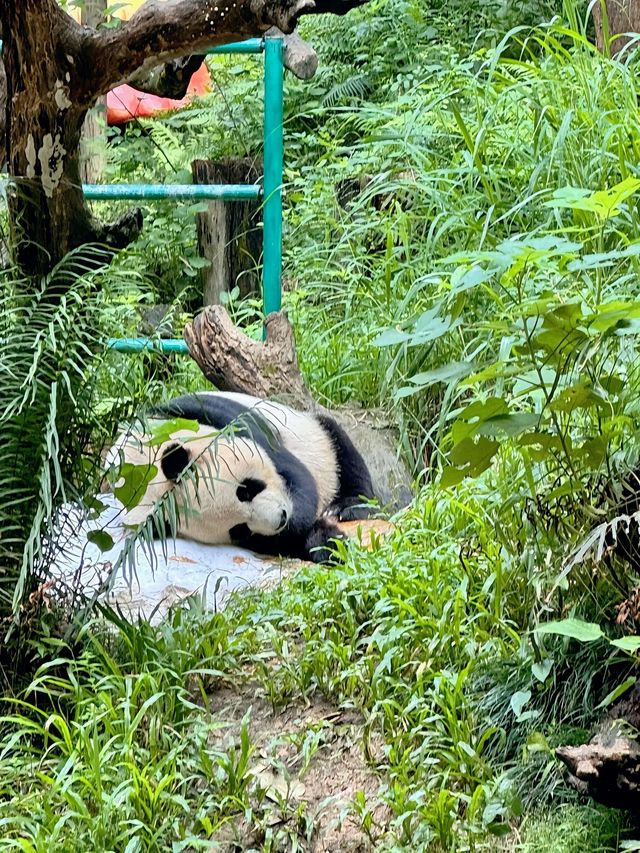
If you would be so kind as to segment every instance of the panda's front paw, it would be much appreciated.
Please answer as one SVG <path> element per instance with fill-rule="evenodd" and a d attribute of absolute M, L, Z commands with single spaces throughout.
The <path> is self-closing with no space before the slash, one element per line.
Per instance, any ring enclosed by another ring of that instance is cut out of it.
<path fill-rule="evenodd" d="M 363 499 L 357 497 L 346 500 L 329 508 L 329 514 L 344 522 L 364 520 L 370 518 L 376 510 L 376 508 L 363 502 Z"/>
<path fill-rule="evenodd" d="M 335 540 L 346 540 L 345 536 L 336 525 L 333 521 L 328 518 L 324 517 L 317 520 L 306 537 L 305 546 L 309 559 L 314 562 L 320 564 L 324 563 L 335 564 L 336 560 L 333 544 Z"/>

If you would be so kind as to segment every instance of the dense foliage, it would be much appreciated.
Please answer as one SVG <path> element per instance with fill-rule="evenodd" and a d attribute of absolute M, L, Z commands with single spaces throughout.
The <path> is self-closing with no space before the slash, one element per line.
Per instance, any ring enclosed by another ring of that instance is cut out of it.
<path fill-rule="evenodd" d="M 257 850 L 308 850 L 314 823 L 288 795 L 275 806 L 252 791 L 248 726 L 230 743 L 211 737 L 223 719 L 207 707 L 211 689 L 250 681 L 277 707 L 321 694 L 362 714 L 362 745 L 381 782 L 376 798 L 354 797 L 351 814 L 377 850 L 637 850 L 627 817 L 586 804 L 567 786 L 552 749 L 584 740 L 599 715 L 634 682 L 635 660 L 610 640 L 635 629 L 614 625 L 615 608 L 638 582 L 626 565 L 596 554 L 598 539 L 584 539 L 613 516 L 608 486 L 637 461 L 638 405 L 640 122 L 637 62 L 603 59 L 590 44 L 588 14 L 582 4 L 436 2 L 376 0 L 344 19 L 309 22 L 304 33 L 318 48 L 323 67 L 310 84 L 288 80 L 286 96 L 286 304 L 294 321 L 303 370 L 318 397 L 333 404 L 353 400 L 380 409 L 398 425 L 401 449 L 418 477 L 414 504 L 397 518 L 397 532 L 369 552 L 345 546 L 340 568 L 305 570 L 277 591 L 244 596 L 216 616 L 185 608 L 163 627 L 129 626 L 112 613 L 106 637 L 90 624 L 73 643 L 39 635 L 26 648 L 43 662 L 27 692 L 6 702 L 0 745 L 0 848 L 122 850 L 207 849 L 223 826 L 244 819 Z M 18 282 L 3 281 L 3 414 L 10 462 L 0 486 L 14 497 L 0 513 L 7 596 L 18 571 L 25 584 L 39 554 L 40 537 L 61 498 L 86 495 L 95 483 L 95 452 L 139 401 L 203 385 L 194 366 L 157 357 L 94 356 L 105 335 L 136 332 L 140 306 L 172 302 L 165 322 L 176 329 L 197 305 L 199 282 L 192 205 L 150 206 L 144 236 L 107 270 L 88 276 L 70 260 L 77 283 L 62 303 L 48 297 L 55 275 L 32 306 L 20 302 Z M 214 92 L 187 110 L 113 134 L 107 152 L 109 180 L 185 180 L 194 156 L 260 155 L 259 65 L 239 58 L 213 60 Z M 232 291 L 228 306 L 237 320 L 256 324 L 258 300 L 241 303 Z M 534 630 L 548 618 L 584 620 L 563 622 L 565 637 Z M 325 747 L 318 731 L 309 729 L 305 749 Z M 374 817 L 376 801 L 389 806 L 387 826 Z"/>

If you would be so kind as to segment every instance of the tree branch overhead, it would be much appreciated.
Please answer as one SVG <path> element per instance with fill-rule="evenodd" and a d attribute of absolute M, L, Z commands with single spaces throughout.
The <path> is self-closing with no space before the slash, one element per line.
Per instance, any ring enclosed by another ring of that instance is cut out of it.
<path fill-rule="evenodd" d="M 159 64 L 188 54 L 196 54 L 209 48 L 259 35 L 276 25 L 284 34 L 292 32 L 300 15 L 315 10 L 314 0 L 185 0 L 149 0 L 127 21 L 115 28 L 92 31 L 83 46 L 83 54 L 92 72 L 85 82 L 86 91 L 80 97 L 96 97 L 129 80 L 133 74 L 140 74 Z"/>

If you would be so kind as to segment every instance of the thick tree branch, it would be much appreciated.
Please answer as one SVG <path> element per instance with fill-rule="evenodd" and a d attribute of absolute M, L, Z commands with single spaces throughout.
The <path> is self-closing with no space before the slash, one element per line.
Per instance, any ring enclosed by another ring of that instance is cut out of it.
<path fill-rule="evenodd" d="M 203 0 L 149 0 L 127 21 L 117 28 L 87 32 L 79 58 L 80 66 L 92 70 L 80 84 L 79 99 L 85 102 L 128 80 L 138 69 L 145 72 L 162 62 L 185 55 L 197 53 L 211 47 L 254 36 L 276 26 L 284 32 L 292 32 L 301 13 L 315 10 L 314 0 Z"/>
<path fill-rule="evenodd" d="M 272 27 L 265 35 L 270 36 L 282 36 L 284 41 L 284 66 L 300 79 L 305 80 L 311 79 L 315 75 L 318 65 L 318 57 L 312 46 L 301 38 L 297 32 L 283 34 L 278 28 Z"/>
<path fill-rule="evenodd" d="M 271 313 L 265 320 L 266 334 L 265 342 L 253 340 L 235 326 L 222 305 L 208 305 L 185 329 L 184 334 L 190 353 L 205 375 L 219 390 L 238 391 L 264 397 L 286 394 L 288 398 L 298 404 L 309 405 L 311 397 L 298 366 L 293 331 L 284 312 Z"/>
<path fill-rule="evenodd" d="M 128 80 L 128 84 L 143 92 L 173 99 L 181 99 L 185 97 L 192 75 L 200 68 L 205 57 L 203 53 L 180 58 L 154 67 L 147 71 L 139 70 Z"/>

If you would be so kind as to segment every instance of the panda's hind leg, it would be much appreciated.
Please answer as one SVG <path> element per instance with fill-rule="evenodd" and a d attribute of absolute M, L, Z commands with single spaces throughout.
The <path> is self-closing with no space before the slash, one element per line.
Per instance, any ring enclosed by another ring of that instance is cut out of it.
<path fill-rule="evenodd" d="M 366 501 L 375 499 L 371 476 L 366 463 L 345 431 L 330 416 L 318 415 L 317 420 L 331 439 L 336 453 L 340 485 L 338 494 L 324 514 L 333 515 L 342 521 L 362 520 L 369 517 L 373 510 L 371 506 L 366 505 Z"/>

